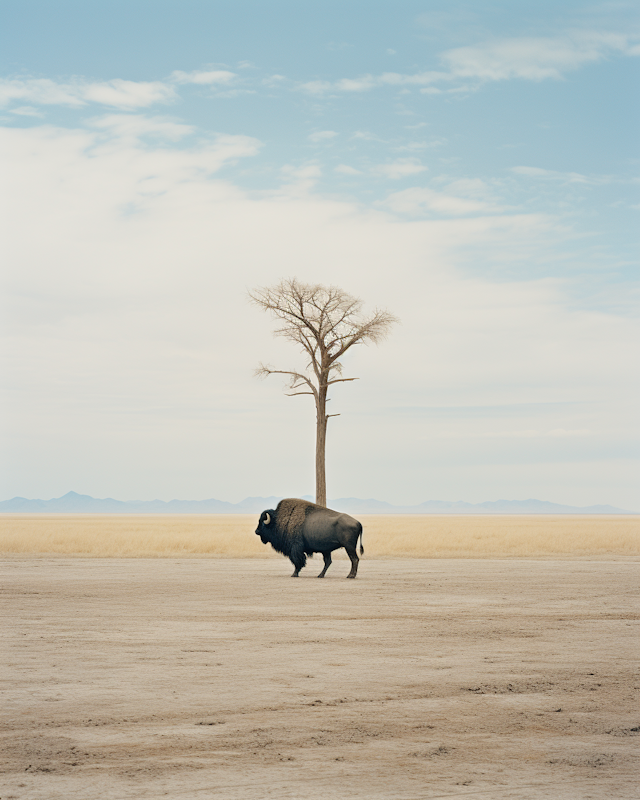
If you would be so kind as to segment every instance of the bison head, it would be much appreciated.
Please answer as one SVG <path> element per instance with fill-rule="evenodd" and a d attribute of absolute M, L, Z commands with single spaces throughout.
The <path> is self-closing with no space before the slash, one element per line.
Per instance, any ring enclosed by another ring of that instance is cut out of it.
<path fill-rule="evenodd" d="M 271 533 L 274 529 L 275 523 L 275 511 L 271 509 L 263 511 L 259 519 L 259 522 L 257 527 L 255 533 L 260 536 L 262 543 L 265 544 L 269 543 L 271 539 Z"/>

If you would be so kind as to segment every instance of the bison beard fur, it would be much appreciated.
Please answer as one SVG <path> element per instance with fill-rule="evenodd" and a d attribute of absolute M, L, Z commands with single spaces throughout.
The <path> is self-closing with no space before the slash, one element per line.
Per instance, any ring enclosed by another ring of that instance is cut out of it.
<path fill-rule="evenodd" d="M 262 513 L 255 533 L 260 536 L 264 544 L 270 543 L 273 549 L 289 558 L 295 567 L 293 577 L 298 577 L 299 572 L 306 564 L 307 557 L 319 552 L 323 554 L 325 567 L 319 576 L 323 578 L 331 562 L 331 551 L 344 547 L 351 561 L 352 566 L 348 578 L 356 578 L 358 566 L 357 542 L 360 537 L 360 553 L 365 552 L 362 543 L 362 525 L 358 521 L 346 514 L 331 510 L 305 500 L 289 498 L 281 501 L 275 510 L 270 508 Z"/>

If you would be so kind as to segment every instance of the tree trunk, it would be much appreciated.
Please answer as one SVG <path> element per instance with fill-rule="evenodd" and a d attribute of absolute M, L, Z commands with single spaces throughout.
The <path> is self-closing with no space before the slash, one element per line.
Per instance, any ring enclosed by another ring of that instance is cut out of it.
<path fill-rule="evenodd" d="M 328 418 L 326 414 L 326 404 L 327 386 L 321 386 L 318 393 L 317 402 L 316 452 L 316 503 L 326 508 L 326 480 L 325 463 L 326 433 Z"/>

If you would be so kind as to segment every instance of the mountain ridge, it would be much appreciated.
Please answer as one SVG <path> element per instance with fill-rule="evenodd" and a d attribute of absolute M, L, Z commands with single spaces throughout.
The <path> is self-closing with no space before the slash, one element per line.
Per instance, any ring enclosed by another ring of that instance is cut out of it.
<path fill-rule="evenodd" d="M 241 514 L 258 513 L 267 508 L 274 508 L 282 497 L 248 497 L 238 503 L 232 503 L 212 498 L 198 501 L 180 500 L 122 501 L 111 498 L 96 498 L 71 491 L 61 497 L 45 500 L 16 497 L 0 502 L 0 513 L 94 513 L 135 514 L 139 513 L 156 514 Z M 486 501 L 481 503 L 469 503 L 462 501 L 443 501 L 429 500 L 417 505 L 396 506 L 377 499 L 339 498 L 329 501 L 330 508 L 347 513 L 374 514 L 495 514 L 588 514 L 632 515 L 640 513 L 602 504 L 583 507 L 578 507 L 533 499 L 519 501 L 511 500 Z"/>

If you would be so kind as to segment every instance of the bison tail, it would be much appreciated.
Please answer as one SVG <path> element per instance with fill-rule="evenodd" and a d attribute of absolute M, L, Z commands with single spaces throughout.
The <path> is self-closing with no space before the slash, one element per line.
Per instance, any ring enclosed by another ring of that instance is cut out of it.
<path fill-rule="evenodd" d="M 360 541 L 360 554 L 362 555 L 364 554 L 363 539 L 363 529 L 361 524 L 360 526 L 360 531 L 359 535 Z"/>

